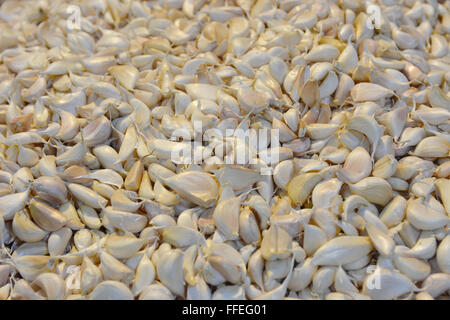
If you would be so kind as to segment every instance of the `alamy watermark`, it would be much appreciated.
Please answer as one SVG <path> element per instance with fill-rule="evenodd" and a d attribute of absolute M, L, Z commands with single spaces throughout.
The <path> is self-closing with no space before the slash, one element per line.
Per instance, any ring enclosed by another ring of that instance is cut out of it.
<path fill-rule="evenodd" d="M 279 149 L 280 145 L 279 138 L 279 129 L 270 129 L 266 128 L 254 129 L 243 129 L 239 128 L 235 129 L 227 129 L 223 132 L 216 128 L 211 128 L 204 131 L 203 130 L 201 121 L 193 121 L 193 130 L 180 128 L 173 131 L 170 140 L 177 143 L 173 146 L 170 156 L 170 160 L 177 164 L 227 164 L 256 165 L 262 161 L 268 167 L 261 168 L 260 173 L 263 175 L 269 175 L 273 172 L 271 166 L 276 165 L 280 159 Z"/>

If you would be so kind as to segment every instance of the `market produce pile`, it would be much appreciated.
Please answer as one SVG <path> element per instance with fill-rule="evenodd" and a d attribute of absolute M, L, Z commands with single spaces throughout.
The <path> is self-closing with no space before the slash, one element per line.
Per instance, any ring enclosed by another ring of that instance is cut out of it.
<path fill-rule="evenodd" d="M 112 0 L 5 0 L 0 8 L 0 299 L 418 299 L 448 299 L 450 291 L 450 158 L 450 56 L 449 51 L 450 1 L 385 0 L 381 1 L 345 0 L 166 0 L 152 1 Z M 250 137 L 256 132 L 258 143 Z"/>

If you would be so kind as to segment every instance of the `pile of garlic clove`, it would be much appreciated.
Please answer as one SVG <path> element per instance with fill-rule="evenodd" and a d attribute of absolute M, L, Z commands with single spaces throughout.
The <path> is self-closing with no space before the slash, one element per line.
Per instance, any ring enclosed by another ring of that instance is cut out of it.
<path fill-rule="evenodd" d="M 328 300 L 375 299 L 449 299 L 450 287 L 450 58 L 449 50 L 450 2 L 433 0 L 162 0 L 148 1 L 126 0 L 4 0 L 0 7 L 0 299 L 324 299 Z M 243 137 L 233 133 L 251 130 L 277 132 L 276 141 L 266 139 L 262 149 L 254 150 Z M 194 158 L 180 151 L 195 149 Z"/>

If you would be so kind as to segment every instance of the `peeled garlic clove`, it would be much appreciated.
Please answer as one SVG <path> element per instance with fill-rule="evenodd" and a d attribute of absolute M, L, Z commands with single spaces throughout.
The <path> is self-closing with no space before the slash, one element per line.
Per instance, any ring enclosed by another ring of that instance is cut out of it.
<path fill-rule="evenodd" d="M 372 152 L 375 152 L 375 148 L 379 142 L 382 134 L 382 128 L 377 122 L 374 118 L 369 116 L 360 114 L 361 115 L 355 115 L 348 121 L 347 126 L 348 129 L 354 130 L 364 134 L 372 145 Z"/>
<path fill-rule="evenodd" d="M 22 167 L 31 167 L 37 164 L 39 160 L 39 156 L 34 150 L 19 145 L 18 150 L 19 148 L 19 151 L 17 159 L 17 163 Z"/>
<path fill-rule="evenodd" d="M 119 150 L 117 162 L 120 162 L 125 160 L 132 154 L 136 147 L 137 143 L 137 137 L 136 128 L 133 126 L 129 126 L 125 133 Z M 115 168 L 110 168 L 113 169 Z"/>
<path fill-rule="evenodd" d="M 65 185 L 62 180 L 58 177 L 41 176 L 35 180 L 32 185 L 34 192 L 43 199 L 51 203 L 55 203 L 61 204 L 67 201 L 67 189 Z"/>
<path fill-rule="evenodd" d="M 10 295 L 11 288 L 11 284 L 8 283 L 1 287 L 0 288 L 0 300 L 7 300 Z"/>
<path fill-rule="evenodd" d="M 87 147 L 88 146 L 93 146 L 99 144 L 101 144 L 108 139 L 112 131 L 110 122 L 105 116 L 101 116 L 88 124 L 88 125 L 81 130 L 82 136 Z"/>
<path fill-rule="evenodd" d="M 214 222 L 218 230 L 224 235 L 226 239 L 233 240 L 237 240 L 239 237 L 239 217 L 241 201 L 240 197 L 234 197 L 232 198 L 223 200 L 219 202 L 214 210 L 213 216 Z"/>
<path fill-rule="evenodd" d="M 43 229 L 50 232 L 55 231 L 59 229 L 67 223 L 67 218 L 61 214 L 58 210 L 55 209 L 43 202 L 35 199 L 31 199 L 29 206 L 30 212 L 33 219 L 36 223 L 38 225 Z"/>
<path fill-rule="evenodd" d="M 318 267 L 312 263 L 312 258 L 308 258 L 303 262 L 301 263 L 292 270 L 292 275 L 288 283 L 288 288 L 291 290 L 298 291 L 303 290 L 310 284 L 313 279 L 313 274 L 317 271 Z"/>
<path fill-rule="evenodd" d="M 34 300 L 44 300 L 46 299 L 39 294 L 35 292 L 27 282 L 23 279 L 19 279 L 16 283 L 14 287 L 14 293 L 15 297 L 23 299 Z"/>
<path fill-rule="evenodd" d="M 203 278 L 199 278 L 196 284 L 191 286 L 188 286 L 187 291 L 187 299 L 190 300 L 210 300 L 211 298 L 211 290 Z"/>
<path fill-rule="evenodd" d="M 202 258 L 199 254 L 198 246 L 197 245 L 193 245 L 186 249 L 186 250 L 184 254 L 183 266 L 183 272 L 184 278 L 188 284 L 188 285 L 193 286 L 202 278 L 198 277 L 197 274 L 198 270 L 196 265 L 197 259 L 202 259 Z M 203 261 L 200 263 L 203 264 Z"/>
<path fill-rule="evenodd" d="M 2 214 L 4 220 L 7 221 L 13 219 L 15 213 L 25 208 L 29 195 L 29 190 L 18 193 L 10 194 L 0 197 L 0 214 Z"/>
<path fill-rule="evenodd" d="M 310 52 L 305 56 L 305 59 L 310 62 L 331 62 L 339 56 L 339 50 L 335 47 L 331 45 L 327 44 L 321 44 L 323 45 L 314 46 Z"/>
<path fill-rule="evenodd" d="M 250 208 L 256 212 L 259 222 L 260 227 L 262 230 L 266 229 L 271 215 L 271 211 L 270 207 L 266 201 L 259 195 L 251 195 L 244 204 L 249 206 Z"/>
<path fill-rule="evenodd" d="M 434 298 L 435 298 L 441 295 L 445 292 L 449 290 L 450 286 L 450 275 L 445 273 L 435 273 L 430 275 L 429 275 L 423 284 L 423 288 L 426 290 L 424 291 L 428 293 Z"/>
<path fill-rule="evenodd" d="M 435 182 L 435 184 L 436 190 L 442 202 L 447 213 L 447 214 L 450 213 L 450 197 L 448 192 L 450 185 L 450 180 L 448 179 L 441 179 Z"/>
<path fill-rule="evenodd" d="M 415 258 L 407 257 L 402 256 L 398 254 L 398 248 L 396 248 L 396 253 L 393 257 L 393 261 L 396 268 L 410 279 L 413 281 L 422 281 L 430 274 L 431 268 L 429 264 L 426 261 Z"/>
<path fill-rule="evenodd" d="M 350 73 L 357 67 L 358 63 L 358 55 L 355 49 L 352 45 L 348 44 L 345 49 L 341 52 L 337 61 L 338 65 L 339 63 L 339 68 L 345 73 L 349 74 Z"/>
<path fill-rule="evenodd" d="M 263 276 L 264 262 L 261 255 L 261 251 L 258 249 L 253 253 L 248 262 L 248 273 L 253 282 L 257 284 L 260 288 L 263 288 Z"/>
<path fill-rule="evenodd" d="M 440 243 L 437 249 L 436 254 L 436 260 L 440 270 L 446 273 L 450 273 L 450 237 L 448 234 Z"/>
<path fill-rule="evenodd" d="M 393 95 L 393 91 L 385 88 L 379 85 L 372 83 L 362 82 L 355 85 L 351 90 L 351 96 L 353 100 L 357 102 L 368 101 L 376 101 Z"/>
<path fill-rule="evenodd" d="M 223 286 L 218 289 L 213 293 L 212 300 L 244 300 L 245 298 L 245 292 L 243 287 L 241 286 L 236 285 L 234 286 Z"/>
<path fill-rule="evenodd" d="M 159 180 L 157 180 L 154 185 L 155 196 L 155 200 L 163 205 L 167 206 L 171 206 L 175 205 L 179 202 L 177 194 L 166 189 Z"/>
<path fill-rule="evenodd" d="M 342 182 L 335 178 L 325 181 L 321 182 L 313 189 L 312 196 L 312 202 L 315 207 L 320 208 L 328 209 L 331 204 L 333 199 L 338 195 L 340 191 L 342 186 Z"/>
<path fill-rule="evenodd" d="M 381 254 L 385 256 L 390 257 L 393 251 L 395 246 L 395 242 L 390 236 L 390 235 L 370 223 L 366 223 L 366 230 L 371 241 L 376 250 Z"/>
<path fill-rule="evenodd" d="M 133 271 L 124 264 L 109 254 L 104 251 L 100 252 L 100 269 L 102 273 L 105 280 L 110 280 L 123 281 L 127 283 L 131 281 L 133 277 Z"/>
<path fill-rule="evenodd" d="M 115 57 L 113 56 L 93 56 L 81 60 L 81 61 L 83 65 L 88 71 L 93 73 L 96 74 L 103 74 L 107 72 L 108 68 L 109 68 L 115 64 Z"/>
<path fill-rule="evenodd" d="M 336 271 L 334 267 L 323 267 L 318 270 L 314 275 L 312 281 L 312 289 L 311 289 L 314 293 L 321 294 L 319 295 L 324 294 L 333 283 Z"/>
<path fill-rule="evenodd" d="M 286 295 L 286 293 L 287 289 L 290 284 L 291 279 L 293 275 L 293 271 L 294 259 L 292 259 L 291 262 L 290 271 L 289 273 L 282 283 L 275 288 L 270 291 L 263 294 L 255 298 L 255 300 L 279 300 Z"/>
<path fill-rule="evenodd" d="M 314 265 L 340 265 L 350 263 L 355 261 L 370 253 L 372 246 L 368 237 L 352 236 L 342 236 L 330 240 L 320 247 L 314 254 L 311 263 Z"/>
<path fill-rule="evenodd" d="M 63 141 L 69 140 L 75 137 L 79 130 L 79 121 L 72 113 L 62 110 L 59 113 L 59 114 L 61 121 L 61 127 L 55 137 Z"/>
<path fill-rule="evenodd" d="M 139 197 L 150 200 L 154 199 L 155 197 L 152 186 L 150 180 L 150 178 L 147 172 L 144 172 L 142 176 L 141 182 L 138 193 Z"/>
<path fill-rule="evenodd" d="M 435 236 L 432 232 L 424 231 L 420 236 L 420 237 L 417 241 L 412 248 L 404 252 L 398 253 L 403 256 L 416 258 L 421 259 L 428 259 L 432 258 L 435 254 L 437 245 Z"/>
<path fill-rule="evenodd" d="M 153 264 L 149 258 L 144 254 L 140 261 L 136 270 L 136 276 L 133 283 L 131 290 L 134 295 L 138 295 L 148 286 L 152 284 L 155 278 L 155 268 Z"/>
<path fill-rule="evenodd" d="M 117 65 L 119 66 L 114 66 L 110 68 L 108 70 L 111 75 L 124 87 L 128 90 L 133 90 L 139 75 L 139 71 L 134 67 L 129 65 Z"/>
<path fill-rule="evenodd" d="M 105 244 L 105 247 L 109 253 L 113 256 L 118 259 L 127 259 L 133 257 L 137 253 L 144 243 L 142 239 L 137 238 L 129 236 L 119 236 L 116 234 L 112 234 L 107 237 Z"/>
<path fill-rule="evenodd" d="M 313 80 L 315 81 L 307 81 L 302 87 L 300 92 L 300 96 L 302 100 L 306 105 L 310 106 L 314 106 L 320 99 L 320 92 L 319 85 L 317 80 Z"/>
<path fill-rule="evenodd" d="M 21 133 L 17 133 L 9 135 L 8 137 L 4 139 L 2 143 L 9 146 L 16 144 L 17 145 L 23 145 L 35 143 L 45 143 L 45 141 L 38 133 L 32 132 L 19 132 Z"/>
<path fill-rule="evenodd" d="M 130 170 L 128 172 L 124 184 L 125 189 L 129 190 L 136 191 L 138 190 L 141 182 L 142 176 L 144 170 L 144 166 L 141 161 L 138 160 L 136 163 L 134 163 Z"/>
<path fill-rule="evenodd" d="M 294 173 L 294 166 L 292 161 L 290 160 L 284 160 L 286 161 L 281 161 L 275 168 L 273 174 L 273 178 L 276 185 L 280 188 L 285 189 L 292 178 Z"/>
<path fill-rule="evenodd" d="M 397 168 L 397 161 L 394 157 L 393 155 L 386 155 L 377 161 L 374 165 L 373 172 L 372 171 L 373 176 L 379 177 L 385 179 L 391 177 L 395 172 Z"/>
<path fill-rule="evenodd" d="M 87 153 L 87 148 L 84 142 L 80 142 L 78 143 L 72 147 L 67 148 L 64 152 L 56 157 L 56 164 L 59 166 L 66 166 L 74 164 L 80 164 L 83 162 L 85 154 Z"/>
<path fill-rule="evenodd" d="M 214 256 L 214 255 L 208 257 L 208 261 L 210 265 L 224 277 L 227 281 L 231 283 L 236 284 L 240 282 L 240 274 L 238 266 L 233 264 L 232 262 L 225 258 L 220 256 Z"/>
<path fill-rule="evenodd" d="M 312 124 L 308 124 L 306 129 L 307 131 L 308 136 L 312 139 L 317 140 L 325 139 L 334 134 L 334 132 L 338 129 L 338 125 L 336 124 L 310 123 Z"/>
<path fill-rule="evenodd" d="M 39 288 L 44 293 L 48 300 L 63 300 L 66 296 L 67 288 L 66 290 L 66 285 L 63 279 L 59 275 L 52 273 L 42 273 L 33 281 L 32 286 L 34 288 Z"/>
<path fill-rule="evenodd" d="M 167 227 L 163 227 L 161 233 L 163 241 L 168 243 L 176 247 L 187 247 L 193 245 L 200 245 L 206 242 L 201 234 L 195 230 L 188 228 L 180 226 L 169 226 Z"/>
<path fill-rule="evenodd" d="M 86 256 L 85 256 L 82 263 L 81 267 L 81 271 L 80 286 L 82 294 L 87 294 L 96 287 L 99 283 L 103 281 L 101 270 Z"/>
<path fill-rule="evenodd" d="M 414 155 L 421 157 L 427 158 L 442 157 L 449 157 L 450 144 L 447 140 L 439 136 L 431 136 L 433 137 L 428 137 L 419 142 L 414 151 Z"/>
<path fill-rule="evenodd" d="M 131 212 L 135 212 L 141 207 L 141 203 L 138 203 L 134 202 L 128 198 L 124 190 L 122 189 L 118 189 L 113 192 L 113 193 L 110 200 L 112 205 L 115 209 Z"/>
<path fill-rule="evenodd" d="M 408 110 L 407 106 L 403 106 L 395 109 L 389 112 L 385 113 L 380 117 L 380 121 L 387 129 L 390 135 L 397 139 L 401 134 L 406 123 L 407 116 L 408 114 Z"/>
<path fill-rule="evenodd" d="M 31 219 L 28 214 L 25 210 L 21 210 L 15 214 L 13 219 L 12 228 L 15 236 L 21 240 L 29 243 L 32 242 L 36 242 L 42 240 L 47 234 L 47 232 L 43 230 L 34 223 Z"/>
<path fill-rule="evenodd" d="M 353 300 L 351 296 L 349 295 L 337 292 L 331 292 L 326 295 L 325 300 Z"/>
<path fill-rule="evenodd" d="M 217 94 L 218 88 L 215 86 L 209 84 L 195 83 L 190 83 L 192 84 L 187 84 L 185 87 L 187 94 L 192 97 L 192 99 L 196 100 L 199 99 L 204 99 L 216 101 L 217 99 Z"/>
<path fill-rule="evenodd" d="M 334 285 L 337 292 L 347 293 L 345 294 L 359 293 L 358 289 L 355 286 L 351 281 L 349 277 L 341 266 L 339 266 L 339 267 L 335 274 Z"/>
<path fill-rule="evenodd" d="M 279 136 L 280 142 L 288 142 L 292 140 L 296 137 L 295 133 L 291 131 L 291 129 L 285 124 L 279 120 L 275 118 L 272 122 L 272 128 L 279 131 Z"/>
<path fill-rule="evenodd" d="M 234 191 L 238 191 L 243 190 L 257 182 L 260 178 L 259 172 L 240 166 L 227 166 L 220 169 L 213 173 L 216 175 L 217 179 L 222 186 L 229 183 Z"/>
<path fill-rule="evenodd" d="M 302 205 L 307 199 L 314 188 L 322 179 L 319 173 L 304 173 L 306 174 L 301 174 L 295 177 L 289 182 L 288 187 L 288 194 L 290 198 L 294 203 L 296 205 Z"/>
<path fill-rule="evenodd" d="M 289 234 L 282 228 L 276 225 L 274 225 L 267 230 L 263 231 L 263 238 L 261 244 L 261 254 L 264 259 L 269 260 L 284 259 L 289 256 L 289 252 L 291 245 L 291 239 Z"/>
<path fill-rule="evenodd" d="M 48 272 L 52 272 L 54 268 L 54 261 L 51 257 L 47 256 L 37 255 L 38 256 L 32 255 L 25 255 L 14 258 L 14 263 L 21 276 L 27 281 L 31 281 L 37 278 L 40 274 Z"/>
<path fill-rule="evenodd" d="M 373 299 L 378 300 L 391 299 L 396 298 L 409 292 L 413 291 L 414 285 L 408 277 L 404 275 L 397 271 L 393 271 L 383 268 L 377 267 L 377 269 L 371 274 L 366 277 L 364 281 L 363 289 L 363 293 L 369 295 Z"/>
<path fill-rule="evenodd" d="M 431 106 L 437 108 L 443 108 L 449 111 L 450 111 L 450 106 L 449 108 L 450 103 L 449 99 L 445 93 L 440 87 L 436 86 L 432 86 L 432 87 L 427 89 L 427 94 L 428 100 Z"/>
<path fill-rule="evenodd" d="M 316 226 L 307 224 L 309 225 L 304 226 L 303 245 L 303 247 L 307 254 L 310 256 L 320 247 L 327 242 L 327 237 L 324 231 L 320 228 Z"/>
<path fill-rule="evenodd" d="M 136 214 L 118 210 L 116 210 L 111 207 L 107 207 L 102 210 L 102 212 L 104 219 L 103 223 L 105 224 L 105 220 L 113 227 L 126 231 L 133 233 L 140 232 L 147 225 L 148 219 L 144 216 L 140 214 Z"/>
<path fill-rule="evenodd" d="M 282 279 L 286 277 L 289 273 L 290 271 L 291 259 L 287 258 L 289 259 L 277 260 L 267 261 L 265 264 L 265 272 L 264 276 L 265 278 L 265 282 L 268 283 L 269 281 Z"/>
<path fill-rule="evenodd" d="M 403 219 L 405 215 L 406 211 L 406 207 L 407 201 L 403 197 L 399 195 L 390 201 L 383 209 L 380 215 L 380 218 L 383 222 L 388 228 L 392 227 L 400 223 Z"/>
<path fill-rule="evenodd" d="M 38 163 L 39 168 L 39 172 L 40 172 L 42 176 L 55 176 L 57 175 L 56 164 L 56 158 L 53 156 L 43 156 L 39 161 L 39 165 Z"/>
<path fill-rule="evenodd" d="M 184 287 L 185 283 L 183 275 L 182 266 L 183 254 L 180 250 L 176 249 L 165 253 L 163 257 L 161 257 L 156 266 L 157 270 L 157 274 L 160 281 L 172 291 L 175 295 L 184 297 Z"/>
<path fill-rule="evenodd" d="M 117 152 L 111 147 L 107 145 L 101 145 L 94 147 L 92 150 L 93 153 L 97 158 L 105 169 L 109 169 L 114 170 L 120 173 L 124 173 L 125 172 L 123 168 L 121 163 L 119 163 L 119 156 Z"/>
<path fill-rule="evenodd" d="M 66 227 L 64 227 L 50 234 L 47 245 L 50 256 L 55 256 L 62 255 L 64 252 L 72 236 L 72 230 Z"/>
<path fill-rule="evenodd" d="M 256 91 L 246 87 L 240 87 L 237 93 L 237 99 L 241 107 L 246 113 L 253 112 L 257 113 L 266 107 L 269 99 L 269 96 L 265 93 Z"/>
<path fill-rule="evenodd" d="M 208 284 L 217 286 L 222 284 L 227 281 L 226 280 L 217 270 L 213 268 L 209 262 L 206 262 L 203 267 L 202 274 L 203 277 Z"/>
<path fill-rule="evenodd" d="M 331 71 L 332 72 L 329 72 L 327 76 L 322 82 L 319 87 L 319 89 L 320 95 L 319 93 L 320 99 L 322 99 L 331 96 L 336 90 L 338 86 L 339 83 L 338 78 L 335 72 Z"/>
<path fill-rule="evenodd" d="M 15 249 L 14 253 L 16 256 L 35 255 L 45 255 L 48 253 L 47 246 L 45 241 L 39 241 L 41 242 L 29 243 L 24 243 L 19 246 Z"/>
<path fill-rule="evenodd" d="M 89 247 L 93 242 L 94 241 L 92 233 L 86 229 L 82 229 L 75 233 L 73 241 L 76 248 L 80 251 Z"/>
<path fill-rule="evenodd" d="M 354 194 L 362 196 L 370 202 L 381 205 L 385 205 L 389 202 L 392 197 L 392 188 L 389 183 L 385 180 L 377 177 L 367 177 L 355 184 L 349 184 L 350 189 Z"/>
<path fill-rule="evenodd" d="M 151 284 L 145 288 L 139 296 L 139 300 L 174 300 L 174 296 L 172 294 L 169 289 L 168 289 L 164 286 L 160 284 Z"/>
<path fill-rule="evenodd" d="M 74 197 L 88 206 L 96 209 L 100 209 L 105 207 L 108 201 L 104 198 L 91 189 L 81 185 L 73 183 L 70 183 L 67 185 L 69 190 Z"/>

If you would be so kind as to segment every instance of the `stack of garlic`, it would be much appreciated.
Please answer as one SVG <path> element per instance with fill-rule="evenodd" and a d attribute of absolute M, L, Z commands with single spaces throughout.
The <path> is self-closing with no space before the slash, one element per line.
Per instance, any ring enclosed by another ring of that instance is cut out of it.
<path fill-rule="evenodd" d="M 449 52 L 450 2 L 433 0 L 148 0 L 5 0 L 0 7 L 0 299 L 446 299 L 450 291 L 450 155 L 450 56 Z M 224 136 L 229 129 L 277 129 L 279 142 L 253 155 L 255 161 L 229 165 L 243 150 L 236 147 L 239 137 L 229 136 L 195 146 L 205 158 L 189 163 L 172 157 L 173 153 L 192 143 L 171 137 L 182 130 L 196 137 L 214 128 Z M 280 155 L 271 176 L 261 174 L 271 153 Z"/>

